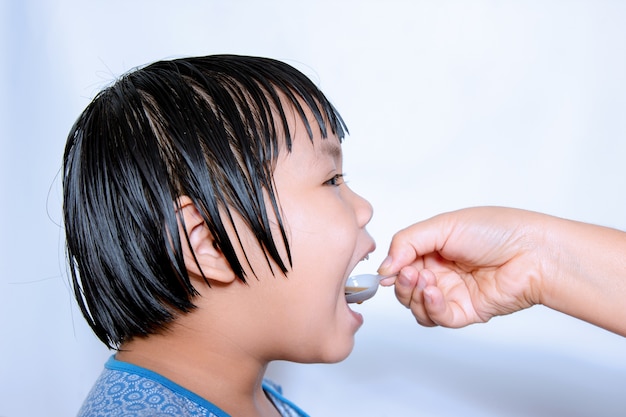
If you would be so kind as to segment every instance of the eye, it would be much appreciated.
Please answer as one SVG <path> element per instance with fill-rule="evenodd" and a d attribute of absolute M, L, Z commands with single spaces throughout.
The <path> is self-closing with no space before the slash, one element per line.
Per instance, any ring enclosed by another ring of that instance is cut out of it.
<path fill-rule="evenodd" d="M 341 174 L 337 174 L 328 180 L 324 182 L 324 185 L 337 186 L 338 186 L 344 183 L 344 175 L 343 173 Z"/>

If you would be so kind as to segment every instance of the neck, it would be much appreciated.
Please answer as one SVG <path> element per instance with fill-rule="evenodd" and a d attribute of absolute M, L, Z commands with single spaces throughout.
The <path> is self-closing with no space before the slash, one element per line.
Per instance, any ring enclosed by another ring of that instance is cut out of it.
<path fill-rule="evenodd" d="M 262 382 L 268 363 L 257 358 L 234 340 L 215 328 L 199 327 L 191 320 L 187 320 L 193 313 L 177 318 L 175 323 L 161 334 L 157 334 L 142 338 L 135 338 L 122 345 L 115 357 L 119 360 L 135 364 L 154 371 L 206 399 L 231 415 L 268 416 L 277 416 L 277 411 L 262 389 Z"/>

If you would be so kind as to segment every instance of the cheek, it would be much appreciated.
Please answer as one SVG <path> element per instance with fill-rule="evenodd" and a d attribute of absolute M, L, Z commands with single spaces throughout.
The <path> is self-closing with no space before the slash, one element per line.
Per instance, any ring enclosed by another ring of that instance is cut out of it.
<path fill-rule="evenodd" d="M 318 206 L 312 204 L 303 206 L 290 212 L 287 221 L 291 237 L 290 244 L 292 241 L 294 246 L 315 246 L 316 251 L 321 252 L 327 251 L 329 247 L 339 247 L 352 240 L 357 230 L 356 223 L 353 217 L 347 215 L 346 210 L 337 210 L 327 205 L 325 206 L 321 204 Z"/>
<path fill-rule="evenodd" d="M 354 219 L 346 215 L 345 211 L 336 210 L 330 207 L 318 209 L 314 206 L 310 205 L 292 213 L 288 219 L 291 249 L 294 263 L 294 269 L 309 268 L 323 269 L 336 268 L 345 269 L 351 262 L 358 234 L 358 229 L 355 225 Z"/>

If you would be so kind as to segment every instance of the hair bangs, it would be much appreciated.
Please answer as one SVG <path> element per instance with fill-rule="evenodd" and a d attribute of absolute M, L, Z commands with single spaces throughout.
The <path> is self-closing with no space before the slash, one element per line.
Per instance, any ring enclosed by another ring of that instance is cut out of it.
<path fill-rule="evenodd" d="M 133 337 L 150 334 L 164 328 L 177 314 L 194 309 L 193 297 L 197 294 L 188 276 L 182 254 L 182 244 L 190 245 L 187 230 L 180 236 L 178 226 L 177 202 L 179 197 L 188 196 L 201 214 L 218 247 L 238 277 L 246 282 L 244 263 L 251 266 L 246 254 L 239 260 L 236 248 L 242 246 L 234 217 L 240 218 L 253 233 L 271 268 L 286 273 L 291 265 L 291 253 L 273 183 L 273 168 L 283 145 L 288 152 L 292 150 L 293 134 L 289 128 L 287 111 L 295 112 L 306 128 L 308 137 L 312 142 L 316 128 L 324 139 L 332 133 L 342 141 L 348 130 L 340 115 L 316 86 L 303 74 L 289 65 L 272 59 L 230 55 L 217 55 L 158 62 L 130 72 L 98 95 L 79 117 L 69 135 L 64 156 L 64 214 L 69 264 L 75 295 L 83 314 L 98 337 L 111 348 Z M 269 214 L 278 219 L 280 236 L 273 236 Z M 280 239 L 285 253 L 281 253 L 275 239 Z M 234 228 L 237 235 L 233 238 L 227 231 Z"/>

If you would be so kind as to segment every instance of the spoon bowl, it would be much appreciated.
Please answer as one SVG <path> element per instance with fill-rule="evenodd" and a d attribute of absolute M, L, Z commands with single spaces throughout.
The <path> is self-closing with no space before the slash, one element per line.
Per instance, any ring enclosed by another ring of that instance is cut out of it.
<path fill-rule="evenodd" d="M 380 280 L 387 277 L 376 274 L 362 274 L 349 277 L 346 281 L 345 290 L 345 296 L 348 303 L 357 303 L 359 304 L 375 295 L 379 285 Z"/>

